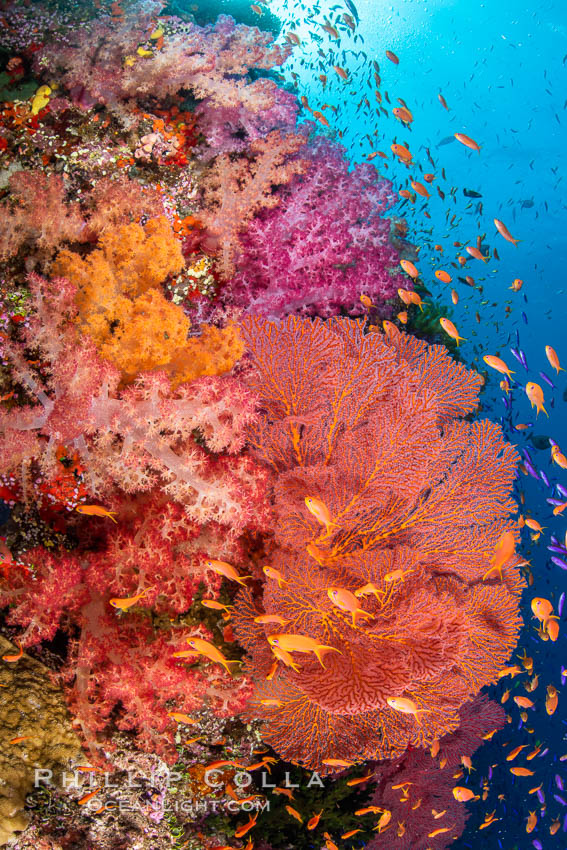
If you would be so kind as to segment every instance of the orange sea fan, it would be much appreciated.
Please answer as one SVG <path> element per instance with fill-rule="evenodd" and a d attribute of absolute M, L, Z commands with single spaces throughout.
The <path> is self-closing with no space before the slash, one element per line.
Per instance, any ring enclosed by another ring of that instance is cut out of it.
<path fill-rule="evenodd" d="M 256 678 L 256 700 L 250 712 L 267 720 L 263 738 L 285 757 L 324 772 L 323 760 L 337 756 L 352 760 L 395 757 L 412 745 L 424 746 L 458 727 L 458 708 L 494 678 L 514 649 L 519 628 L 518 599 L 523 583 L 514 559 L 504 566 L 503 578 L 482 582 L 501 531 L 515 527 L 508 517 L 515 506 L 509 495 L 515 475 L 516 453 L 493 423 L 456 420 L 475 409 L 480 377 L 452 360 L 441 346 L 432 347 L 406 336 L 389 341 L 379 334 L 364 335 L 362 323 L 344 319 L 327 322 L 289 319 L 282 325 L 251 319 L 244 323 L 244 334 L 255 360 L 250 382 L 259 395 L 263 417 L 249 437 L 257 457 L 273 469 L 274 537 L 270 565 L 281 572 L 286 584 L 265 580 L 261 593 L 241 592 L 235 616 L 235 632 L 249 653 L 247 668 Z M 325 653 L 322 666 L 313 655 L 293 654 L 300 671 L 275 662 L 267 638 L 279 631 L 308 636 L 339 651 Z M 331 602 L 327 590 L 337 586 L 353 593 L 368 584 L 375 590 L 359 600 L 369 617 L 354 618 Z M 326 528 L 306 509 L 305 496 L 318 497 L 328 509 L 332 523 Z M 408 699 L 420 713 L 407 715 L 388 706 L 388 698 Z M 262 612 L 281 615 L 286 626 L 258 625 L 253 618 Z M 280 699 L 281 706 L 262 706 L 260 699 Z"/>

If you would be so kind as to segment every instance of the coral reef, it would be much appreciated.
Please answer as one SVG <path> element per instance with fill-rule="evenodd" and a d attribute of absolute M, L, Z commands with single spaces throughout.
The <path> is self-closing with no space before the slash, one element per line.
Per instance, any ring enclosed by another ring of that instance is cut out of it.
<path fill-rule="evenodd" d="M 0 746 L 0 845 L 6 843 L 27 825 L 27 816 L 23 811 L 27 794 L 33 789 L 36 769 L 41 770 L 44 777 L 50 773 L 53 783 L 61 782 L 62 772 L 69 767 L 70 762 L 81 757 L 81 746 L 63 702 L 60 690 L 50 681 L 49 670 L 37 661 L 24 654 L 19 660 L 10 662 L 3 659 L 0 675 L 0 723 L 2 730 L 2 742 Z M 18 648 L 0 635 L 0 651 L 4 657 L 15 658 L 20 654 Z"/>

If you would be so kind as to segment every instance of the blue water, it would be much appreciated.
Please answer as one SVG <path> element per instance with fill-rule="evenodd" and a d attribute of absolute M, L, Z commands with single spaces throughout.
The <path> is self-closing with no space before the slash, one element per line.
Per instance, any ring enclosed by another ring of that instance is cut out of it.
<path fill-rule="evenodd" d="M 283 20 L 282 35 L 293 30 L 303 41 L 282 71 L 316 111 L 325 103 L 337 107 L 336 117 L 325 111 L 353 161 L 363 161 L 372 150 L 383 150 L 389 157 L 373 161 L 397 189 L 406 188 L 408 179 L 421 180 L 419 166 L 437 176 L 430 199 L 399 203 L 393 212 L 404 216 L 411 227 L 407 238 L 421 248 L 418 263 L 424 282 L 436 297 L 450 304 L 450 287 L 456 286 L 460 299 L 451 316 L 463 337 L 461 357 L 487 374 L 482 414 L 503 422 L 510 441 L 530 452 L 535 468 L 549 476 L 550 486 L 520 474 L 515 496 L 525 493 L 524 513 L 539 520 L 546 530 L 537 543 L 525 528 L 523 553 L 530 561 L 535 583 L 524 592 L 525 628 L 518 649 L 533 657 L 540 684 L 531 696 L 536 706 L 522 730 L 519 711 L 510 699 L 505 705 L 514 721 L 476 753 L 471 783 L 477 789 L 493 764 L 488 800 L 470 805 L 471 817 L 462 838 L 451 846 L 495 848 L 567 847 L 567 824 L 552 838 L 548 828 L 555 817 L 566 818 L 567 809 L 554 799 L 556 773 L 567 782 L 567 763 L 558 759 L 566 751 L 567 695 L 561 691 L 561 667 L 567 663 L 563 633 L 555 644 L 541 641 L 531 624 L 530 600 L 535 596 L 550 598 L 556 607 L 561 593 L 567 590 L 567 573 L 550 562 L 548 548 L 550 533 L 563 541 L 567 519 L 553 516 L 546 499 L 557 494 L 553 483 L 567 484 L 567 472 L 550 463 L 550 450 L 534 448 L 529 435 L 550 436 L 567 448 L 567 382 L 562 372 L 557 379 L 545 356 L 545 345 L 552 345 L 567 366 L 567 284 L 564 279 L 567 262 L 567 221 L 565 153 L 567 142 L 567 4 L 561 2 L 452 0 L 356 2 L 359 21 L 354 34 L 343 27 L 339 45 L 320 28 L 326 18 L 334 24 L 348 6 L 325 1 L 316 6 L 273 0 L 269 8 Z M 538 740 L 549 753 L 528 763 L 536 775 L 526 778 L 512 778 L 502 745 L 535 744 Z M 502 376 L 484 367 L 484 354 L 499 354 L 515 371 L 518 384 L 507 412 L 498 386 Z M 482 248 L 497 249 L 501 260 L 470 260 L 462 271 L 448 265 L 461 252 L 452 242 L 474 245 L 479 234 L 486 234 Z M 533 416 L 523 388 L 528 380 L 542 385 L 549 417 Z M 372 60 L 379 62 L 382 94 L 387 91 L 392 104 L 382 101 L 389 115 L 376 114 Z M 390 155 L 392 142 L 408 144 L 416 164 L 408 169 Z M 415 117 L 410 130 L 403 127 L 390 112 L 402 97 Z M 552 718 L 544 711 L 545 689 L 550 682 L 560 690 L 559 707 Z M 517 678 L 490 689 L 496 700 L 506 691 L 527 695 Z M 515 247 L 496 233 L 494 217 L 504 221 L 512 235 L 522 241 Z M 455 141 L 454 133 L 465 133 L 481 145 L 480 155 Z M 454 283 L 441 285 L 432 274 L 437 267 L 449 270 Z M 528 812 L 536 810 L 540 822 L 529 836 L 524 829 Z M 510 353 L 511 346 L 524 350 L 530 370 L 525 370 Z M 499 821 L 480 833 L 477 827 L 494 808 Z M 542 783 L 548 810 L 528 791 Z M 457 282 L 457 276 L 469 274 L 483 292 Z M 346 82 L 332 70 L 333 63 L 349 70 Z M 525 281 L 519 294 L 509 289 L 515 277 Z M 535 422 L 533 429 L 515 431 L 513 424 Z M 542 369 L 558 388 L 553 391 L 539 375 Z M 395 66 L 384 51 L 393 50 L 400 60 Z M 483 196 L 472 199 L 463 195 L 464 187 Z M 450 108 L 447 112 L 437 99 L 440 91 Z M 443 202 L 434 189 L 439 184 L 446 196 Z M 328 77 L 325 89 L 317 77 L 323 72 Z M 436 243 L 444 247 L 442 256 L 432 249 Z M 371 109 L 359 103 L 367 95 Z M 428 147 L 435 166 L 427 159 Z"/>

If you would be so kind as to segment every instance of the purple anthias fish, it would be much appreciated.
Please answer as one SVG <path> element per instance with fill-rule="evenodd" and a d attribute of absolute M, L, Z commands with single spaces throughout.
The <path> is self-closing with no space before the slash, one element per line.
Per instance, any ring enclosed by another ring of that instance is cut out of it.
<path fill-rule="evenodd" d="M 548 478 L 545 472 L 541 470 L 540 471 L 540 477 L 546 486 L 549 487 L 551 486 Z"/>
<path fill-rule="evenodd" d="M 523 454 L 527 459 L 531 463 L 533 463 L 533 460 L 530 452 L 527 448 L 523 448 L 522 451 Z"/>
<path fill-rule="evenodd" d="M 557 545 L 553 544 L 552 545 L 547 547 L 549 551 L 552 551 L 553 553 L 560 554 L 564 555 L 563 554 L 567 555 L 567 553 L 566 549 L 562 545 L 558 543 Z"/>
<path fill-rule="evenodd" d="M 527 468 L 526 469 L 531 476 L 532 477 L 539 481 L 539 476 L 536 470 L 532 464 L 527 460 L 525 460 L 523 465 Z"/>
<path fill-rule="evenodd" d="M 563 791 L 564 787 L 562 779 L 560 775 L 556 774 L 554 778 L 555 778 L 555 782 L 558 788 Z"/>
<path fill-rule="evenodd" d="M 567 571 L 567 561 L 558 557 L 555 556 L 551 558 L 551 561 L 562 569 Z"/>
<path fill-rule="evenodd" d="M 567 489 L 563 486 L 560 484 L 556 484 L 556 488 L 560 494 L 566 498 L 567 498 Z"/>
<path fill-rule="evenodd" d="M 564 500 L 562 500 L 554 498 L 547 498 L 546 500 L 548 504 L 550 504 L 554 506 L 562 505 L 564 502 Z"/>
<path fill-rule="evenodd" d="M 550 537 L 552 545 L 560 547 L 565 551 L 567 552 L 567 547 L 553 535 Z"/>
<path fill-rule="evenodd" d="M 566 679 L 567 681 L 567 670 L 566 670 L 563 668 L 562 667 L 561 674 L 561 684 L 562 688 L 565 684 Z"/>
<path fill-rule="evenodd" d="M 565 599 L 565 592 L 562 592 L 559 600 L 558 607 L 558 613 L 559 617 L 561 617 L 563 609 L 563 607 Z"/>
<path fill-rule="evenodd" d="M 550 378 L 543 371 L 539 371 L 540 376 L 552 389 L 556 389 L 556 387 Z"/>

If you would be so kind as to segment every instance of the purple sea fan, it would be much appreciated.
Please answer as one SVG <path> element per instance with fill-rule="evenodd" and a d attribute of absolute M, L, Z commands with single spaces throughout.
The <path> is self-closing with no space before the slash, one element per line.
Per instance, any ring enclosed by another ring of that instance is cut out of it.
<path fill-rule="evenodd" d="M 399 287 L 408 287 L 408 278 L 397 273 L 399 258 L 389 239 L 390 222 L 382 214 L 396 201 L 390 183 L 380 178 L 374 166 L 369 163 L 359 164 L 350 172 L 342 147 L 324 139 L 320 139 L 300 152 L 303 159 L 310 157 L 307 173 L 297 176 L 280 191 L 281 201 L 277 208 L 261 212 L 251 223 L 241 239 L 242 250 L 230 291 L 231 302 L 245 309 L 247 313 L 273 318 L 288 314 L 328 317 L 341 312 L 354 316 L 364 314 L 359 295 L 365 293 L 379 304 L 394 296 Z"/>

